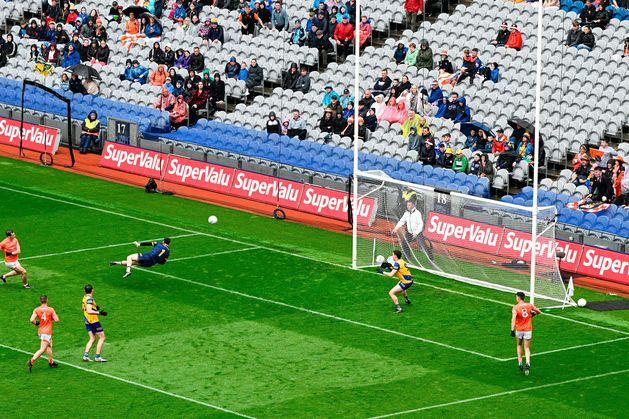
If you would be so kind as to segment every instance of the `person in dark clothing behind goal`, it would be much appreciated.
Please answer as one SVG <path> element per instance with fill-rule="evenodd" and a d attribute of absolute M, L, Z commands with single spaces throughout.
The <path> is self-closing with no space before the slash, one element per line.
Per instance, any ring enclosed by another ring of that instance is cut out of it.
<path fill-rule="evenodd" d="M 416 241 L 419 246 L 433 263 L 434 259 L 432 249 L 432 245 L 427 242 L 422 233 L 424 224 L 421 212 L 417 208 L 417 200 L 416 196 L 412 196 L 406 203 L 406 210 L 391 233 L 398 236 L 404 255 L 404 257 L 408 262 L 415 261 L 420 264 L 412 249 L 412 244 Z M 403 226 L 406 226 L 405 231 L 401 230 Z"/>

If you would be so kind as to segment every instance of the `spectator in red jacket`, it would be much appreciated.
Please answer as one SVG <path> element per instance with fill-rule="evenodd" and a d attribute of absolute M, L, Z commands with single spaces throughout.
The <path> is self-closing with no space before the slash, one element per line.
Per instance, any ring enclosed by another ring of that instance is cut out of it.
<path fill-rule="evenodd" d="M 514 23 L 512 27 L 510 28 L 511 32 L 507 41 L 504 47 L 515 49 L 519 51 L 522 47 L 523 43 L 522 35 L 517 25 Z"/>
<path fill-rule="evenodd" d="M 353 25 L 349 23 L 349 19 L 347 15 L 344 15 L 341 23 L 337 24 L 336 28 L 334 32 L 334 39 L 337 44 L 337 58 L 338 56 L 342 62 L 347 55 L 348 55 L 352 47 L 352 43 L 354 38 L 354 29 Z"/>
<path fill-rule="evenodd" d="M 418 14 L 422 14 L 424 7 L 424 0 L 406 0 L 405 3 L 406 18 L 406 22 L 407 28 L 410 28 L 413 32 L 417 30 L 417 18 Z"/>

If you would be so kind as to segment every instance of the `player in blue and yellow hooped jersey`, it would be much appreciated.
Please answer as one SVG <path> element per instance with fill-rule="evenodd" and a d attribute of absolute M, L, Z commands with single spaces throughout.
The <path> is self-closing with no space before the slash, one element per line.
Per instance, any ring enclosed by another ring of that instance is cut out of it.
<path fill-rule="evenodd" d="M 407 294 L 407 290 L 413 285 L 414 279 L 404 260 L 402 260 L 402 254 L 400 250 L 395 250 L 392 255 L 391 272 L 383 272 L 384 275 L 391 277 L 396 277 L 400 281 L 389 291 L 389 295 L 395 306 L 395 313 L 401 313 L 402 309 L 398 299 L 397 294 L 402 293 L 405 299 L 406 304 L 412 304 Z"/>
<path fill-rule="evenodd" d="M 110 262 L 110 265 L 122 265 L 127 267 L 123 278 L 128 278 L 131 274 L 131 267 L 137 265 L 143 267 L 151 267 L 157 264 L 165 264 L 170 254 L 169 245 L 171 241 L 170 238 L 166 238 L 161 242 L 157 242 L 153 241 L 149 242 L 133 242 L 137 247 L 144 246 L 151 246 L 153 247 L 149 252 L 132 254 L 127 256 L 126 260 Z"/>
<path fill-rule="evenodd" d="M 89 336 L 89 339 L 84 352 L 83 361 L 88 362 L 92 360 L 88 356 L 97 335 L 98 341 L 96 349 L 96 355 L 94 360 L 97 362 L 108 362 L 103 358 L 101 356 L 102 348 L 105 341 L 105 334 L 102 326 L 99 320 L 99 316 L 107 316 L 108 313 L 99 307 L 96 303 L 93 297 L 93 286 L 87 283 L 84 287 L 85 294 L 82 301 L 82 307 L 85 326 Z"/>

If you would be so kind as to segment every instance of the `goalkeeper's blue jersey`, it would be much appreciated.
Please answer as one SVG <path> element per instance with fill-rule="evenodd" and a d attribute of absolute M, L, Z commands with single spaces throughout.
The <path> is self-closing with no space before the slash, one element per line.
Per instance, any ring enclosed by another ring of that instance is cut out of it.
<path fill-rule="evenodd" d="M 160 264 L 164 264 L 168 258 L 170 253 L 168 246 L 163 243 L 157 243 L 151 250 L 151 251 L 143 254 L 144 257 L 150 258 L 156 263 Z"/>

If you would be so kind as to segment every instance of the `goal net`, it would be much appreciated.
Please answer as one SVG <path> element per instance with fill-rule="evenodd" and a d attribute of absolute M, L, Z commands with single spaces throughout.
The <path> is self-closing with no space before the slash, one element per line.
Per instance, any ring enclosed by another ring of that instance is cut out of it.
<path fill-rule="evenodd" d="M 376 267 L 378 256 L 388 257 L 398 248 L 409 266 L 442 276 L 471 284 L 507 292 L 523 291 L 531 296 L 532 208 L 530 208 L 432 188 L 394 180 L 381 171 L 357 172 L 354 180 L 357 184 L 359 198 L 368 197 L 376 201 L 377 213 L 368 224 L 358 224 L 354 253 L 354 268 Z M 558 265 L 557 252 L 561 251 L 555 240 L 556 207 L 540 207 L 538 211 L 534 291 L 534 302 L 539 307 L 552 307 L 573 304 L 567 295 Z"/>

